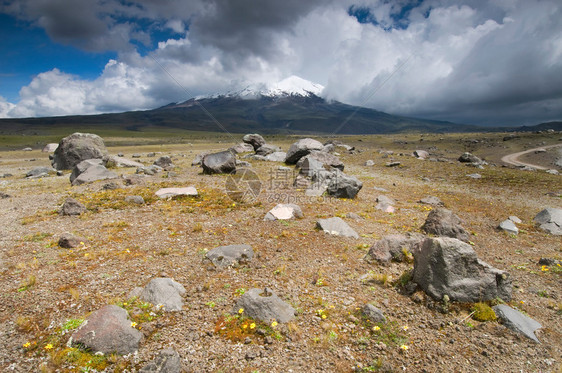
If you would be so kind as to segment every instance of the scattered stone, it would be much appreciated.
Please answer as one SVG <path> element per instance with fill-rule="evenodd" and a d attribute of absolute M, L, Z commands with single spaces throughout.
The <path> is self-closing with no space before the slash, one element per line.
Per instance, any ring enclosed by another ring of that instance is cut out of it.
<path fill-rule="evenodd" d="M 470 245 L 454 238 L 441 237 L 439 238 L 427 238 L 413 249 L 414 262 L 413 281 L 419 285 L 427 294 L 437 300 L 442 300 L 446 294 L 450 300 L 462 302 L 480 302 L 499 298 L 508 302 L 511 298 L 512 285 L 508 273 L 495 268 L 480 260 Z"/>
<path fill-rule="evenodd" d="M 262 146 L 266 144 L 266 140 L 260 135 L 258 134 L 248 134 L 243 137 L 243 142 L 249 144 L 253 146 L 253 150 L 257 150 L 258 149 Z"/>
<path fill-rule="evenodd" d="M 137 175 L 139 174 L 135 175 L 123 175 L 123 180 L 126 186 L 127 185 L 141 185 L 145 183 L 145 178 L 147 178 L 143 175 Z"/>
<path fill-rule="evenodd" d="M 154 152 L 149 152 L 148 154 L 147 152 L 147 157 L 151 158 L 156 156 L 156 153 Z"/>
<path fill-rule="evenodd" d="M 275 153 L 268 154 L 264 159 L 265 161 L 278 162 L 284 162 L 284 161 L 286 157 L 286 153 L 284 152 L 273 152 Z"/>
<path fill-rule="evenodd" d="M 48 176 L 51 173 L 55 173 L 55 170 L 51 168 L 47 167 L 36 167 L 26 173 L 26 178 L 32 179 L 44 177 Z"/>
<path fill-rule="evenodd" d="M 48 143 L 50 144 L 46 144 L 45 147 L 41 150 L 43 151 L 41 152 L 52 153 L 58 148 L 59 144 L 55 143 Z"/>
<path fill-rule="evenodd" d="M 107 151 L 102 138 L 94 134 L 80 133 L 75 133 L 62 139 L 54 153 L 52 163 L 53 167 L 58 170 L 66 170 L 74 168 L 79 163 L 88 159 L 100 159 L 107 155 Z"/>
<path fill-rule="evenodd" d="M 558 260 L 551 258 L 540 258 L 538 262 L 539 265 L 544 265 L 548 266 L 557 265 L 559 264 L 562 265 L 562 260 Z"/>
<path fill-rule="evenodd" d="M 240 143 L 234 146 L 229 149 L 230 151 L 236 154 L 241 153 L 245 153 L 254 151 L 254 149 L 252 145 L 250 144 L 244 143 Z"/>
<path fill-rule="evenodd" d="M 388 190 L 384 188 L 378 187 L 374 186 L 376 187 L 373 187 L 373 189 L 380 192 L 387 193 L 388 191 Z"/>
<path fill-rule="evenodd" d="M 111 168 L 115 167 L 120 168 L 136 168 L 145 166 L 141 163 L 124 158 L 121 156 L 116 156 L 110 155 L 103 158 L 103 165 L 107 168 Z"/>
<path fill-rule="evenodd" d="M 125 202 L 129 203 L 138 204 L 140 205 L 145 204 L 145 201 L 143 197 L 138 195 L 133 195 L 135 196 L 129 196 L 125 197 Z"/>
<path fill-rule="evenodd" d="M 358 233 L 351 228 L 345 221 L 338 217 L 333 217 L 326 219 L 321 219 L 317 221 L 316 226 L 323 231 L 332 235 L 347 237 L 355 238 L 359 238 Z"/>
<path fill-rule="evenodd" d="M 70 180 L 71 184 L 79 175 L 83 173 L 89 168 L 95 166 L 103 165 L 103 160 L 101 159 L 89 159 L 81 162 L 76 165 L 73 169 L 70 175 Z"/>
<path fill-rule="evenodd" d="M 225 151 L 221 152 L 208 154 L 204 157 L 201 164 L 203 168 L 203 173 L 208 174 L 213 174 L 230 173 L 236 170 L 236 157 L 229 151 Z"/>
<path fill-rule="evenodd" d="M 153 278 L 146 286 L 140 294 L 140 298 L 145 301 L 151 303 L 156 306 L 162 305 L 165 311 L 181 311 L 184 303 L 182 297 L 186 294 L 186 289 L 179 283 L 170 278 Z"/>
<path fill-rule="evenodd" d="M 420 200 L 419 203 L 442 207 L 444 204 L 438 197 L 432 196 L 427 196 L 429 197 L 425 197 Z"/>
<path fill-rule="evenodd" d="M 363 184 L 356 177 L 352 176 L 348 176 L 342 173 L 341 175 L 337 175 L 331 179 L 328 185 L 327 192 L 328 194 L 337 198 L 346 198 L 351 199 L 355 198 L 358 193 L 362 188 Z"/>
<path fill-rule="evenodd" d="M 482 177 L 481 175 L 477 173 L 475 173 L 466 175 L 468 177 L 474 179 L 481 179 Z"/>
<path fill-rule="evenodd" d="M 346 214 L 346 218 L 357 220 L 362 220 L 363 218 L 359 215 L 353 212 L 350 212 Z"/>
<path fill-rule="evenodd" d="M 21 150 L 23 151 L 30 151 L 34 150 L 30 147 L 26 147 Z"/>
<path fill-rule="evenodd" d="M 309 159 L 311 158 L 316 160 L 324 165 L 334 168 L 336 168 L 342 171 L 344 170 L 344 165 L 339 158 L 332 154 L 320 151 L 314 150 L 307 155 L 299 159 L 299 160 L 296 164 L 296 168 L 301 168 L 305 159 Z"/>
<path fill-rule="evenodd" d="M 379 323 L 386 323 L 386 319 L 382 311 L 371 304 L 365 304 L 361 309 L 361 313 L 366 319 L 372 323 L 376 324 Z"/>
<path fill-rule="evenodd" d="M 326 144 L 325 143 L 321 151 L 323 152 L 330 153 L 334 153 L 336 149 L 335 145 L 330 143 Z"/>
<path fill-rule="evenodd" d="M 364 165 L 370 167 L 375 165 L 375 162 L 372 160 L 367 160 Z"/>
<path fill-rule="evenodd" d="M 266 156 L 273 153 L 277 152 L 281 152 L 281 148 L 277 146 L 269 144 L 264 144 L 254 151 L 258 155 Z"/>
<path fill-rule="evenodd" d="M 514 223 L 518 224 L 522 223 L 521 219 L 520 219 L 516 216 L 509 216 L 508 219 L 510 220 Z"/>
<path fill-rule="evenodd" d="M 549 174 L 555 175 L 559 175 L 560 174 L 558 170 L 553 169 L 549 169 L 549 170 L 544 171 Z"/>
<path fill-rule="evenodd" d="M 463 163 L 482 164 L 483 162 L 481 159 L 468 152 L 463 153 L 458 159 L 459 162 Z"/>
<path fill-rule="evenodd" d="M 254 255 L 254 251 L 250 245 L 230 245 L 224 246 L 217 247 L 207 252 L 206 257 L 209 260 L 217 267 L 224 267 L 240 265 L 244 264 L 252 260 Z"/>
<path fill-rule="evenodd" d="M 301 139 L 291 145 L 291 146 L 287 152 L 285 163 L 290 164 L 296 164 L 299 159 L 307 155 L 314 150 L 323 150 L 323 145 L 319 141 L 309 138 L 304 138 L 306 139 Z"/>
<path fill-rule="evenodd" d="M 542 328 L 542 325 L 538 322 L 505 304 L 499 304 L 501 305 L 494 306 L 493 309 L 498 317 L 506 327 L 514 331 L 522 334 L 538 343 L 540 343 L 535 334 L 535 330 Z"/>
<path fill-rule="evenodd" d="M 10 195 L 3 192 L 0 192 L 0 199 L 4 199 L 12 197 Z"/>
<path fill-rule="evenodd" d="M 299 174 L 303 175 L 316 181 L 320 179 L 320 174 L 321 176 L 324 171 L 328 171 L 324 168 L 324 164 L 315 158 L 303 157 L 303 161 L 300 164 L 300 169 Z"/>
<path fill-rule="evenodd" d="M 428 158 L 429 157 L 429 153 L 427 151 L 423 150 L 415 150 L 413 153 L 413 154 L 416 158 L 424 160 Z"/>
<path fill-rule="evenodd" d="M 393 213 L 395 212 L 395 208 L 393 206 L 386 203 L 378 203 L 375 207 L 375 209 L 388 213 Z"/>
<path fill-rule="evenodd" d="M 384 165 L 387 167 L 396 167 L 401 165 L 401 162 L 397 161 L 392 161 L 394 162 L 389 162 Z"/>
<path fill-rule="evenodd" d="M 86 207 L 82 204 L 76 200 L 71 198 L 68 198 L 63 204 L 61 209 L 60 212 L 61 215 L 70 216 L 79 215 L 87 211 Z"/>
<path fill-rule="evenodd" d="M 162 156 L 155 160 L 153 164 L 157 166 L 164 168 L 162 169 L 167 169 L 173 167 L 174 167 L 172 160 L 169 156 Z"/>
<path fill-rule="evenodd" d="M 137 174 L 144 174 L 150 176 L 152 176 L 162 171 L 164 169 L 159 166 L 155 165 L 150 165 L 152 166 L 142 166 L 137 168 L 136 173 Z"/>
<path fill-rule="evenodd" d="M 181 365 L 181 360 L 179 354 L 174 349 L 168 348 L 160 351 L 157 357 L 152 361 L 139 370 L 140 373 L 180 373 L 182 368 Z"/>
<path fill-rule="evenodd" d="M 514 223 L 514 222 L 508 219 L 503 221 L 499 224 L 498 228 L 508 233 L 516 235 L 518 234 L 519 230 Z"/>
<path fill-rule="evenodd" d="M 141 158 L 141 155 L 137 153 L 136 153 L 132 155 L 132 158 Z"/>
<path fill-rule="evenodd" d="M 424 232 L 438 236 L 452 237 L 467 242 L 469 241 L 469 233 L 462 227 L 460 218 L 451 211 L 444 208 L 436 208 L 430 212 L 424 224 L 421 228 Z"/>
<path fill-rule="evenodd" d="M 88 168 L 82 173 L 72 181 L 72 185 L 81 185 L 81 184 L 93 182 L 101 180 L 114 179 L 119 177 L 115 172 L 109 170 L 101 165 L 95 165 L 97 166 L 92 166 Z"/>
<path fill-rule="evenodd" d="M 420 243 L 425 237 L 419 234 L 415 234 L 413 235 L 389 235 L 384 237 L 373 245 L 370 248 L 364 259 L 369 262 L 375 261 L 382 264 L 389 264 L 391 261 L 402 262 L 406 260 L 406 255 L 410 255 L 416 245 Z"/>
<path fill-rule="evenodd" d="M 377 202 L 386 204 L 391 205 L 395 202 L 392 198 L 383 195 L 379 195 L 376 199 Z"/>
<path fill-rule="evenodd" d="M 540 228 L 553 235 L 562 235 L 562 209 L 558 208 L 549 208 L 544 209 L 535 216 L 534 221 L 538 224 Z"/>
<path fill-rule="evenodd" d="M 298 205 L 294 204 L 278 204 L 265 215 L 264 221 L 281 220 L 287 220 L 297 218 L 299 219 L 304 217 L 301 209 Z"/>
<path fill-rule="evenodd" d="M 85 240 L 81 238 L 68 233 L 61 235 L 58 242 L 58 246 L 62 248 L 72 249 L 73 248 L 79 247 Z"/>
<path fill-rule="evenodd" d="M 142 338 L 142 334 L 136 329 L 132 327 L 126 310 L 115 305 L 108 305 L 91 314 L 78 330 L 74 332 L 69 341 L 69 345 L 83 347 L 90 350 L 94 353 L 100 352 L 108 355 L 114 353 L 123 355 L 133 353 L 138 350 L 139 344 Z"/>
<path fill-rule="evenodd" d="M 156 196 L 162 199 L 172 198 L 178 196 L 195 196 L 199 195 L 195 187 L 189 186 L 191 187 L 175 188 L 163 188 L 159 190 L 156 192 Z"/>
<path fill-rule="evenodd" d="M 241 309 L 243 315 L 268 323 L 275 321 L 279 323 L 286 323 L 294 319 L 295 309 L 289 304 L 285 302 L 275 294 L 272 290 L 267 288 L 263 289 L 253 288 L 244 293 L 238 300 L 233 308 L 232 313 L 238 315 Z"/>

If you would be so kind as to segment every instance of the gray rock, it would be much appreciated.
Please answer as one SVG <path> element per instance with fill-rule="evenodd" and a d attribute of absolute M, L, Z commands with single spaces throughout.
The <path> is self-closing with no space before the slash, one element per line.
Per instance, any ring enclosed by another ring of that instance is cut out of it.
<path fill-rule="evenodd" d="M 48 143 L 50 144 L 46 144 L 45 147 L 41 150 L 43 151 L 41 152 L 52 153 L 58 148 L 59 144 L 55 143 Z"/>
<path fill-rule="evenodd" d="M 466 175 L 468 177 L 474 179 L 481 179 L 482 177 L 481 175 L 477 173 L 475 173 Z"/>
<path fill-rule="evenodd" d="M 76 200 L 71 198 L 68 198 L 63 204 L 61 209 L 60 212 L 61 215 L 69 216 L 80 215 L 85 212 L 87 211 L 86 207 L 82 204 Z"/>
<path fill-rule="evenodd" d="M 519 230 L 513 221 L 512 221 L 508 219 L 503 221 L 499 224 L 498 228 L 508 233 L 517 235 L 519 231 Z"/>
<path fill-rule="evenodd" d="M 220 267 L 224 267 L 240 265 L 244 264 L 252 260 L 254 255 L 254 252 L 251 246 L 247 245 L 230 245 L 224 246 L 217 247 L 207 252 L 206 259 L 210 260 L 215 266 Z"/>
<path fill-rule="evenodd" d="M 365 304 L 361 309 L 361 313 L 366 319 L 372 323 L 386 323 L 386 319 L 382 311 L 371 304 Z"/>
<path fill-rule="evenodd" d="M 344 170 L 344 164 L 339 158 L 332 154 L 320 151 L 314 150 L 307 155 L 299 159 L 299 160 L 296 164 L 296 168 L 302 168 L 302 165 L 305 159 L 309 159 L 311 158 L 316 160 L 324 165 L 328 166 L 332 168 L 336 168 L 342 171 Z"/>
<path fill-rule="evenodd" d="M 182 298 L 186 291 L 184 287 L 179 283 L 170 278 L 153 278 L 146 286 L 140 294 L 140 298 L 145 301 L 151 303 L 156 306 L 162 305 L 165 311 L 181 311 L 184 303 Z"/>
<path fill-rule="evenodd" d="M 230 173 L 236 170 L 236 157 L 229 151 L 225 151 L 221 152 L 208 154 L 203 158 L 201 165 L 205 174 L 213 174 Z"/>
<path fill-rule="evenodd" d="M 401 262 L 405 261 L 405 252 L 410 253 L 414 250 L 414 247 L 420 243 L 425 237 L 419 234 L 412 235 L 389 235 L 384 237 L 373 245 L 370 248 L 364 259 L 369 262 L 375 261 L 382 264 L 387 264 L 392 261 Z"/>
<path fill-rule="evenodd" d="M 199 153 L 194 159 L 191 164 L 192 166 L 196 166 L 201 165 L 203 158 L 207 155 L 212 153 L 209 151 L 204 151 L 206 152 Z"/>
<path fill-rule="evenodd" d="M 383 195 L 379 195 L 376 199 L 377 202 L 386 204 L 391 205 L 392 205 L 396 202 L 391 198 Z"/>
<path fill-rule="evenodd" d="M 339 198 L 346 198 L 351 199 L 355 198 L 358 193 L 361 189 L 363 185 L 357 178 L 353 176 L 349 176 L 342 174 L 331 179 L 328 185 L 327 192 L 330 195 Z"/>
<path fill-rule="evenodd" d="M 323 231 L 332 235 L 347 237 L 355 238 L 359 238 L 358 233 L 351 228 L 345 221 L 338 217 L 333 217 L 326 219 L 321 219 L 317 221 L 316 226 Z"/>
<path fill-rule="evenodd" d="M 336 149 L 335 145 L 333 144 L 325 144 L 322 149 L 321 151 L 323 152 L 330 153 L 334 153 Z"/>
<path fill-rule="evenodd" d="M 255 150 L 251 144 L 244 143 L 240 143 L 230 148 L 229 150 L 235 154 L 242 153 L 251 152 Z"/>
<path fill-rule="evenodd" d="M 553 169 L 549 169 L 549 170 L 544 171 L 549 174 L 555 175 L 559 175 L 561 173 L 557 170 Z"/>
<path fill-rule="evenodd" d="M 375 207 L 376 210 L 379 210 L 388 213 L 393 213 L 395 212 L 395 208 L 387 203 L 378 203 Z"/>
<path fill-rule="evenodd" d="M 384 165 L 387 167 L 397 167 L 401 165 L 401 162 L 397 161 L 392 161 L 394 162 L 389 162 Z"/>
<path fill-rule="evenodd" d="M 30 147 L 26 147 L 21 150 L 23 151 L 30 151 L 34 150 Z"/>
<path fill-rule="evenodd" d="M 121 156 L 116 156 L 110 155 L 103 158 L 103 165 L 107 168 L 117 167 L 120 168 L 136 168 L 145 166 L 142 163 L 130 160 Z"/>
<path fill-rule="evenodd" d="M 413 153 L 414 156 L 419 159 L 427 159 L 429 157 L 429 153 L 427 151 L 423 150 L 415 150 Z"/>
<path fill-rule="evenodd" d="M 174 188 L 164 188 L 160 189 L 156 192 L 156 196 L 162 199 L 172 198 L 178 196 L 195 196 L 199 195 L 195 187 L 191 186 L 190 187 Z"/>
<path fill-rule="evenodd" d="M 518 224 L 522 223 L 521 219 L 520 219 L 516 216 L 509 216 L 509 218 L 508 219 L 517 224 Z"/>
<path fill-rule="evenodd" d="M 304 175 L 304 176 L 315 180 L 319 180 L 319 174 L 324 171 L 326 171 L 323 163 L 318 160 L 314 158 L 302 157 L 303 161 L 300 164 L 300 169 L 299 174 Z"/>
<path fill-rule="evenodd" d="M 232 311 L 233 314 L 239 314 L 239 310 L 243 309 L 243 315 L 268 323 L 275 321 L 279 323 L 286 323 L 294 319 L 295 310 L 292 306 L 281 299 L 270 289 L 261 289 L 253 288 L 246 292 L 238 299 Z"/>
<path fill-rule="evenodd" d="M 304 217 L 301 209 L 298 205 L 294 204 L 278 204 L 265 215 L 264 221 L 281 220 L 288 220 L 297 218 L 299 219 Z"/>
<path fill-rule="evenodd" d="M 388 191 L 387 189 L 380 187 L 375 187 L 377 186 L 373 187 L 373 189 L 380 192 L 387 193 Z"/>
<path fill-rule="evenodd" d="M 276 162 L 284 162 L 284 161 L 286 157 L 286 153 L 284 152 L 274 152 L 272 153 L 267 155 L 264 159 L 265 161 Z"/>
<path fill-rule="evenodd" d="M 145 204 L 145 201 L 143 197 L 138 195 L 132 195 L 134 196 L 129 196 L 125 197 L 125 202 L 129 203 L 138 204 L 140 205 Z"/>
<path fill-rule="evenodd" d="M 266 144 L 266 141 L 261 135 L 257 134 L 246 134 L 243 138 L 243 142 L 252 145 L 254 149 L 255 150 L 259 149 L 262 146 Z"/>
<path fill-rule="evenodd" d="M 159 166 L 155 165 L 150 165 L 152 166 L 142 166 L 137 168 L 136 173 L 137 174 L 146 174 L 144 175 L 152 176 L 158 173 L 163 171 L 163 168 Z"/>
<path fill-rule="evenodd" d="M 433 196 L 429 196 L 421 199 L 419 202 L 423 204 L 427 204 L 429 205 L 442 207 L 445 204 L 437 197 Z"/>
<path fill-rule="evenodd" d="M 95 353 L 100 352 L 104 354 L 110 354 L 115 353 L 123 355 L 133 353 L 138 350 L 139 344 L 142 338 L 142 334 L 136 329 L 132 327 L 126 310 L 115 305 L 108 305 L 91 314 L 82 325 L 71 337 L 68 345 L 84 347 Z"/>
<path fill-rule="evenodd" d="M 102 165 L 93 166 L 88 168 L 82 173 L 72 181 L 72 185 L 81 185 L 81 184 L 93 182 L 101 180 L 114 179 L 119 177 L 115 172 L 109 170 Z"/>
<path fill-rule="evenodd" d="M 70 176 L 70 182 L 72 183 L 80 174 L 84 173 L 87 169 L 91 167 L 103 165 L 103 160 L 101 159 L 89 159 L 81 162 L 76 165 L 73 169 Z"/>
<path fill-rule="evenodd" d="M 181 360 L 179 355 L 174 349 L 168 348 L 160 351 L 157 357 L 152 361 L 139 370 L 140 373 L 180 373 L 182 368 L 181 367 Z"/>
<path fill-rule="evenodd" d="M 54 153 L 52 164 L 57 170 L 66 170 L 71 169 L 79 163 L 88 159 L 100 159 L 107 155 L 107 151 L 102 138 L 94 134 L 80 133 L 75 133 L 62 139 Z"/>
<path fill-rule="evenodd" d="M 287 152 L 285 163 L 290 164 L 296 164 L 299 159 L 307 155 L 314 150 L 323 150 L 323 145 L 319 141 L 309 138 L 304 138 L 306 139 L 301 139 L 291 145 L 291 146 Z"/>
<path fill-rule="evenodd" d="M 353 212 L 350 212 L 346 214 L 346 218 L 357 220 L 362 220 L 363 218 L 359 215 Z"/>
<path fill-rule="evenodd" d="M 540 228 L 553 235 L 562 235 L 562 209 L 558 208 L 549 208 L 544 209 L 535 216 L 534 221 L 538 224 Z"/>
<path fill-rule="evenodd" d="M 3 192 L 0 192 L 0 199 L 4 199 L 12 197 L 10 195 Z"/>
<path fill-rule="evenodd" d="M 85 241 L 83 238 L 75 236 L 71 234 L 67 233 L 64 234 L 60 236 L 58 243 L 59 247 L 64 248 L 72 249 L 78 247 L 82 244 L 80 243 Z"/>
<path fill-rule="evenodd" d="M 438 236 L 452 237 L 467 242 L 469 241 L 469 233 L 462 227 L 460 218 L 451 211 L 444 208 L 436 208 L 430 212 L 424 224 L 421 228 L 424 232 Z"/>
<path fill-rule="evenodd" d="M 483 162 L 481 159 L 468 152 L 466 152 L 462 154 L 458 159 L 459 162 L 464 163 L 482 164 Z"/>
<path fill-rule="evenodd" d="M 53 169 L 48 167 L 36 167 L 26 173 L 26 178 L 30 178 L 30 179 L 43 177 L 47 176 L 51 173 L 55 174 L 53 173 L 57 172 Z"/>
<path fill-rule="evenodd" d="M 147 157 L 155 157 L 156 155 L 156 153 L 154 152 L 149 152 L 148 154 L 147 152 Z"/>
<path fill-rule="evenodd" d="M 372 160 L 367 160 L 364 165 L 370 167 L 375 165 L 375 162 Z"/>
<path fill-rule="evenodd" d="M 261 146 L 255 151 L 257 155 L 267 156 L 268 155 L 277 152 L 281 152 L 281 148 L 277 146 L 269 144 L 265 144 Z"/>
<path fill-rule="evenodd" d="M 540 323 L 530 318 L 518 311 L 506 305 L 503 304 L 492 307 L 498 317 L 506 327 L 514 331 L 522 334 L 538 343 L 540 343 L 534 332 L 538 329 L 543 327 Z"/>
<path fill-rule="evenodd" d="M 511 299 L 512 285 L 508 273 L 495 268 L 477 258 L 476 254 L 470 245 L 454 238 L 442 237 L 440 238 L 426 238 L 412 250 L 414 261 L 413 281 L 419 285 L 425 292 L 435 299 L 441 300 L 445 294 L 452 300 L 462 302 L 479 302 L 499 298 L 507 302 Z"/>
<path fill-rule="evenodd" d="M 174 167 L 172 160 L 169 156 L 162 156 L 155 160 L 153 164 L 157 166 L 164 168 L 162 169 L 167 169 L 173 167 Z"/>

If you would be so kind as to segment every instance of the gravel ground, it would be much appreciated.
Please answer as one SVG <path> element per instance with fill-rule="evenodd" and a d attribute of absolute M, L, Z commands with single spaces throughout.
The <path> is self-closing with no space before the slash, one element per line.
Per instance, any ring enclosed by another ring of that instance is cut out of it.
<path fill-rule="evenodd" d="M 120 189 L 104 190 L 105 181 L 71 188 L 68 174 L 32 180 L 22 178 L 31 167 L 48 165 L 47 155 L 36 152 L 0 152 L 0 175 L 8 173 L 15 175 L 0 179 L 0 191 L 11 196 L 0 200 L 0 218 L 3 223 L 0 249 L 0 371 L 86 371 L 93 354 L 80 364 L 66 356 L 65 344 L 71 332 L 60 333 L 69 320 L 80 319 L 107 304 L 123 304 L 134 287 L 146 285 L 151 278 L 162 276 L 171 277 L 187 288 L 186 304 L 181 312 L 160 314 L 139 324 L 145 336 L 137 355 L 105 357 L 106 371 L 137 371 L 163 348 L 172 347 L 180 354 L 185 372 L 285 372 L 316 371 L 503 372 L 559 372 L 562 368 L 562 271 L 537 265 L 540 257 L 562 259 L 561 239 L 536 230 L 531 220 L 543 207 L 562 207 L 560 176 L 490 166 L 478 171 L 453 162 L 420 161 L 408 155 L 383 156 L 374 142 L 356 143 L 361 153 L 341 155 L 347 173 L 358 177 L 365 185 L 355 200 L 313 199 L 283 185 L 293 180 L 276 169 L 281 164 L 250 161 L 264 184 L 257 202 L 236 205 L 224 194 L 225 175 L 203 176 L 199 168 L 189 166 L 194 155 L 207 145 L 159 147 L 161 155 L 172 155 L 178 176 L 167 177 L 167 172 L 144 178 L 141 185 L 126 186 L 122 179 L 114 181 Z M 462 218 L 480 259 L 509 272 L 515 285 L 511 305 L 523 311 L 544 326 L 537 332 L 541 345 L 514 333 L 496 321 L 480 322 L 469 318 L 471 305 L 453 303 L 447 310 L 419 291 L 408 297 L 393 283 L 413 265 L 405 262 L 382 266 L 363 261 L 369 246 L 386 234 L 418 232 L 430 208 L 416 201 L 432 194 Z M 216 326 L 231 309 L 243 289 L 270 287 L 299 312 L 294 322 L 245 334 L 240 341 L 229 340 Z M 226 244 L 250 244 L 258 255 L 249 265 L 217 271 L 203 262 L 205 251 Z M 340 215 L 362 236 L 358 239 L 329 236 L 314 229 L 316 219 Z M 263 221 L 263 216 L 278 202 L 297 202 L 306 216 L 293 222 Z M 383 310 L 390 324 L 375 332 L 356 311 L 368 301 Z M 201 197 L 158 201 L 153 194 L 163 186 L 192 186 L 199 190 Z M 60 216 L 57 212 L 66 198 L 72 196 L 88 206 L 88 212 L 78 217 Z M 523 219 L 519 236 L 511 236 L 497 230 L 496 225 L 511 214 Z M 56 241 L 64 232 L 84 237 L 84 245 L 72 250 L 59 248 Z M 375 210 L 376 197 L 383 193 L 397 201 L 394 215 Z M 110 149 L 111 154 L 123 150 L 127 158 L 138 152 L 147 165 L 153 162 L 143 147 Z M 141 206 L 123 202 L 127 195 L 142 195 L 148 203 Z M 383 165 L 392 159 L 402 162 L 400 167 L 388 168 Z M 476 181 L 465 176 L 476 171 L 484 176 Z M 344 218 L 349 211 L 362 216 L 359 220 Z M 360 279 L 368 273 L 377 280 L 366 283 Z M 133 169 L 117 169 L 118 174 L 132 175 Z M 141 307 L 131 307 L 130 314 L 145 312 Z M 375 167 L 362 166 L 367 159 L 374 159 Z M 434 157 L 447 155 L 432 151 Z M 385 194 L 375 187 L 388 189 Z"/>

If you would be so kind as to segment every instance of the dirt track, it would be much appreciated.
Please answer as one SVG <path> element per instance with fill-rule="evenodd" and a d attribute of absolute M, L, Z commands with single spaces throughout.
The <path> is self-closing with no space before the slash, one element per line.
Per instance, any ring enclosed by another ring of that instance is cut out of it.
<path fill-rule="evenodd" d="M 558 147 L 562 146 L 562 144 L 557 144 L 553 145 L 536 148 L 530 149 L 525 151 L 509 154 L 501 158 L 501 161 L 508 164 L 516 166 L 527 166 L 532 167 L 536 169 L 543 170 L 547 170 L 548 168 L 541 166 L 518 161 L 518 158 L 523 155 L 529 153 L 534 152 L 540 149 L 546 149 L 554 147 Z"/>

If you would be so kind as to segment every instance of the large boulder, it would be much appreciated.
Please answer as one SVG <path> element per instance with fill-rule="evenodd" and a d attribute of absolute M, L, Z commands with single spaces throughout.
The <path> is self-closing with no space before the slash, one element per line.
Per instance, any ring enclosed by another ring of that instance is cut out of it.
<path fill-rule="evenodd" d="M 203 158 L 207 155 L 212 153 L 209 151 L 204 151 L 204 152 L 197 154 L 190 165 L 195 166 L 201 165 Z"/>
<path fill-rule="evenodd" d="M 54 153 L 52 162 L 52 166 L 58 170 L 68 170 L 72 168 L 82 161 L 89 159 L 100 159 L 107 155 L 107 151 L 102 138 L 94 134 L 82 133 L 75 133 L 62 139 Z"/>
<path fill-rule="evenodd" d="M 424 224 L 421 228 L 424 232 L 438 236 L 452 237 L 467 242 L 469 241 L 469 233 L 462 227 L 460 218 L 451 211 L 444 208 L 436 208 L 430 212 Z"/>
<path fill-rule="evenodd" d="M 104 163 L 102 159 L 90 159 L 82 161 L 75 166 L 74 167 L 70 175 L 70 182 L 72 183 L 79 175 L 83 173 L 89 168 L 95 166 L 104 165 Z"/>
<path fill-rule="evenodd" d="M 253 288 L 248 291 L 238 299 L 232 311 L 233 314 L 239 314 L 241 309 L 243 315 L 268 323 L 275 321 L 279 323 L 285 323 L 294 319 L 295 310 L 292 306 L 281 299 L 271 290 L 267 288 L 263 289 Z"/>
<path fill-rule="evenodd" d="M 409 235 L 403 235 L 398 234 L 394 235 L 389 235 L 376 242 L 369 250 L 364 259 L 370 262 L 375 261 L 382 264 L 386 264 L 392 261 L 401 262 L 405 260 L 407 254 L 412 252 L 415 246 L 421 242 L 425 237 L 419 234 Z"/>
<path fill-rule="evenodd" d="M 435 299 L 440 300 L 446 295 L 452 300 L 462 302 L 477 302 L 486 301 L 498 298 L 508 302 L 511 298 L 512 286 L 508 273 L 493 267 L 479 259 L 471 246 L 455 238 L 441 237 L 439 238 L 427 238 L 413 249 L 414 262 L 413 281 L 419 285 L 426 293 Z"/>
<path fill-rule="evenodd" d="M 115 305 L 108 305 L 91 314 L 78 330 L 72 335 L 69 341 L 70 346 L 76 345 L 90 350 L 94 353 L 112 354 L 115 353 L 123 355 L 133 353 L 137 351 L 143 334 L 133 327 L 126 310 Z"/>
<path fill-rule="evenodd" d="M 255 152 L 258 155 L 266 156 L 273 153 L 277 152 L 281 152 L 281 148 L 277 146 L 269 144 L 263 144 L 263 145 L 256 149 Z"/>
<path fill-rule="evenodd" d="M 534 221 L 538 224 L 540 228 L 551 234 L 556 235 L 562 235 L 562 209 L 558 208 L 549 208 L 544 209 L 535 216 Z"/>
<path fill-rule="evenodd" d="M 357 178 L 353 176 L 348 176 L 343 173 L 331 179 L 328 185 L 327 192 L 328 194 L 337 198 L 346 198 L 351 199 L 355 198 L 358 193 L 361 189 L 363 185 Z"/>
<path fill-rule="evenodd" d="M 223 151 L 221 152 L 208 154 L 204 156 L 201 163 L 203 170 L 204 174 L 211 174 L 230 173 L 236 170 L 236 157 L 229 151 Z"/>
<path fill-rule="evenodd" d="M 48 143 L 50 144 L 46 144 L 45 147 L 41 150 L 43 151 L 41 152 L 52 153 L 58 148 L 59 144 L 55 143 Z"/>
<path fill-rule="evenodd" d="M 243 153 L 254 151 L 254 149 L 252 145 L 251 144 L 243 143 L 239 143 L 230 148 L 229 147 L 229 151 L 233 152 L 234 154 Z"/>
<path fill-rule="evenodd" d="M 252 260 L 254 255 L 254 252 L 251 246 L 242 244 L 243 245 L 230 245 L 217 247 L 207 252 L 206 259 L 210 260 L 216 267 L 223 267 L 234 266 L 244 264 Z"/>
<path fill-rule="evenodd" d="M 26 173 L 26 178 L 32 179 L 44 177 L 48 176 L 51 173 L 55 173 L 55 170 L 49 167 L 36 167 Z"/>
<path fill-rule="evenodd" d="M 301 139 L 291 145 L 291 146 L 287 152 L 287 155 L 285 159 L 285 163 L 290 164 L 296 164 L 299 159 L 307 155 L 314 150 L 323 150 L 323 144 L 316 140 L 309 138 L 304 138 L 306 139 Z"/>
<path fill-rule="evenodd" d="M 333 217 L 331 218 L 318 220 L 316 224 L 317 228 L 320 229 L 329 234 L 339 236 L 355 238 L 359 238 L 358 233 L 349 226 L 345 221 L 338 217 Z"/>
<path fill-rule="evenodd" d="M 482 164 L 484 162 L 480 158 L 468 152 L 464 152 L 458 159 L 458 161 L 462 163 Z"/>
<path fill-rule="evenodd" d="M 299 160 L 296 164 L 296 168 L 301 168 L 303 163 L 305 159 L 309 159 L 311 158 L 316 160 L 323 164 L 331 167 L 336 168 L 342 171 L 344 170 L 344 164 L 339 158 L 332 154 L 326 152 L 313 150 L 307 155 L 299 159 Z"/>
<path fill-rule="evenodd" d="M 140 298 L 147 302 L 157 305 L 162 305 L 165 311 L 181 311 L 184 302 L 182 296 L 186 293 L 186 289 L 179 283 L 169 278 L 153 278 L 147 285 L 140 294 Z"/>
<path fill-rule="evenodd" d="M 284 161 L 286 157 L 286 152 L 276 151 L 264 157 L 265 162 L 266 161 L 275 162 L 284 162 Z"/>
<path fill-rule="evenodd" d="M 167 156 L 162 156 L 155 160 L 153 164 L 157 166 L 161 167 L 164 169 L 174 167 L 171 157 Z"/>
<path fill-rule="evenodd" d="M 109 170 L 102 165 L 97 165 L 88 168 L 82 173 L 72 181 L 72 185 L 79 185 L 96 181 L 102 180 L 113 179 L 118 178 L 118 175 L 114 172 Z"/>
<path fill-rule="evenodd" d="M 243 142 L 252 145 L 254 149 L 255 150 L 259 149 L 262 146 L 266 144 L 266 141 L 261 135 L 257 134 L 248 134 L 243 137 Z"/>

